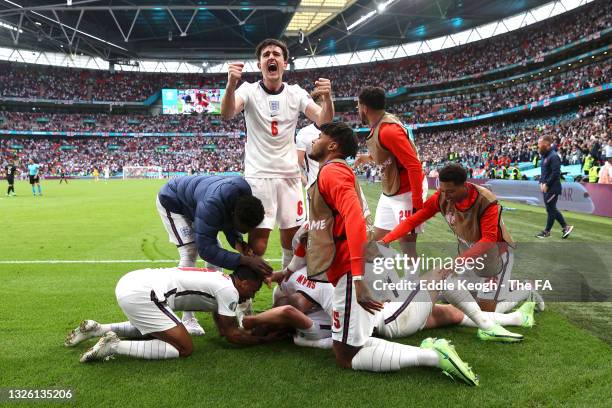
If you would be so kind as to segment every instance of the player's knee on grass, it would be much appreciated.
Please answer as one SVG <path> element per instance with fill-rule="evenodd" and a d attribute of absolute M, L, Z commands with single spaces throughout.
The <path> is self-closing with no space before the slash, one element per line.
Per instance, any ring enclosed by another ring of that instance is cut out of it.
<path fill-rule="evenodd" d="M 178 350 L 180 357 L 187 357 L 191 355 L 193 351 L 193 344 L 192 340 L 185 327 L 181 324 L 170 329 L 163 332 L 152 333 L 153 337 L 171 344 L 173 346 Z"/>

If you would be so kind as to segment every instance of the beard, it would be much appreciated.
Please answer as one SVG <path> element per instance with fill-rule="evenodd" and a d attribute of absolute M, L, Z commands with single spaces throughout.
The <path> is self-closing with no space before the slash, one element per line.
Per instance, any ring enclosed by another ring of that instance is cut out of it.
<path fill-rule="evenodd" d="M 369 125 L 369 123 L 367 117 L 364 112 L 360 111 L 359 112 L 359 116 L 362 125 Z"/>
<path fill-rule="evenodd" d="M 313 151 L 312 152 L 308 154 L 308 158 L 314 161 L 319 162 L 320 158 L 320 155 Z"/>

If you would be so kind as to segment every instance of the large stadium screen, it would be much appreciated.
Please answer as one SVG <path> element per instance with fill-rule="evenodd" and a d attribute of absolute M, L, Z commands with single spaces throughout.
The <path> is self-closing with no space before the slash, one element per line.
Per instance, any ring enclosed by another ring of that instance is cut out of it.
<path fill-rule="evenodd" d="M 221 99 L 224 95 L 225 89 L 162 89 L 162 110 L 163 114 L 185 114 L 200 113 L 220 115 Z"/>

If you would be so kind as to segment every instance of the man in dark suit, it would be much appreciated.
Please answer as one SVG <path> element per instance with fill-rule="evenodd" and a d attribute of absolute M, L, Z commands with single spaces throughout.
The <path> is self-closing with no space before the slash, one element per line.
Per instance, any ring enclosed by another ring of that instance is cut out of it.
<path fill-rule="evenodd" d="M 567 224 L 563 216 L 556 207 L 557 200 L 562 191 L 561 180 L 560 182 L 561 172 L 561 162 L 559 157 L 552 147 L 553 140 L 551 136 L 545 135 L 538 140 L 538 150 L 541 155 L 541 169 L 540 188 L 542 192 L 548 216 L 545 229 L 535 236 L 539 238 L 545 238 L 549 237 L 555 220 L 562 226 L 562 238 L 565 239 L 572 233 L 573 226 Z"/>

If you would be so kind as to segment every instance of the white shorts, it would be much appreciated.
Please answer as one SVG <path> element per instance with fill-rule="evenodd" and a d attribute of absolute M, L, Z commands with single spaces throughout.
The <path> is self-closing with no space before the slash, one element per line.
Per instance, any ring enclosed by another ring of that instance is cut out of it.
<path fill-rule="evenodd" d="M 491 300 L 498 302 L 504 301 L 507 297 L 510 291 L 510 282 L 514 260 L 514 255 L 511 248 L 509 250 L 501 255 L 502 259 L 502 269 L 498 275 L 490 277 L 479 277 L 472 271 L 468 271 L 462 275 L 458 275 L 458 279 L 464 279 L 474 283 L 495 283 L 495 285 L 482 285 L 482 289 L 478 291 L 476 296 L 478 299 Z"/>
<path fill-rule="evenodd" d="M 324 282 L 317 282 L 309 280 L 307 277 L 306 267 L 295 272 L 285 281 L 281 282 L 280 288 L 282 292 L 288 295 L 296 293 L 300 293 L 312 303 L 317 305 L 327 313 L 328 317 L 332 315 L 333 305 L 332 307 L 334 289 L 332 284 Z"/>
<path fill-rule="evenodd" d="M 350 273 L 346 273 L 338 282 L 334 289 L 333 298 L 332 327 L 332 339 L 341 343 L 356 347 L 360 347 L 364 345 L 369 337 L 371 337 L 374 327 L 374 316 L 361 307 L 358 303 L 355 294 L 355 287 Z"/>
<path fill-rule="evenodd" d="M 306 211 L 304 203 L 301 178 L 259 178 L 245 177 L 251 188 L 254 196 L 260 199 L 265 210 L 264 220 L 257 228 L 274 229 L 275 225 L 278 225 L 280 229 L 288 229 L 301 225 L 306 217 Z"/>
<path fill-rule="evenodd" d="M 118 303 L 131 324 L 139 330 L 144 335 L 151 333 L 166 331 L 182 323 L 173 311 L 169 308 L 165 302 L 159 302 L 155 293 L 152 289 L 144 289 L 138 287 L 139 279 L 135 279 L 135 275 L 128 274 L 121 278 L 117 284 L 115 292 Z"/>
<path fill-rule="evenodd" d="M 331 337 L 332 336 L 331 329 L 331 318 L 324 310 L 320 309 L 306 315 L 313 321 L 313 323 L 315 326 L 315 331 L 311 330 L 307 333 L 297 330 L 297 335 L 301 337 L 307 338 L 309 340 L 318 340 Z"/>
<path fill-rule="evenodd" d="M 156 206 L 163 224 L 168 234 L 170 242 L 171 242 L 180 247 L 195 242 L 195 237 L 192 226 L 192 222 L 180 214 L 173 213 L 165 209 L 162 205 L 158 196 L 156 199 Z"/>
<path fill-rule="evenodd" d="M 390 339 L 407 337 L 423 329 L 432 310 L 433 305 L 428 291 L 424 290 L 419 290 L 412 298 L 410 297 L 404 302 L 393 302 L 385 303 L 383 310 L 376 315 L 376 335 Z"/>
<path fill-rule="evenodd" d="M 393 196 L 388 196 L 381 194 L 376 210 L 374 226 L 381 229 L 389 231 L 393 230 L 399 223 L 411 215 L 413 210 L 412 199 L 412 192 L 408 192 Z M 428 189 L 427 178 L 424 178 L 423 187 L 423 201 L 426 200 Z M 420 233 L 424 232 L 423 223 L 415 228 L 414 233 Z"/>

